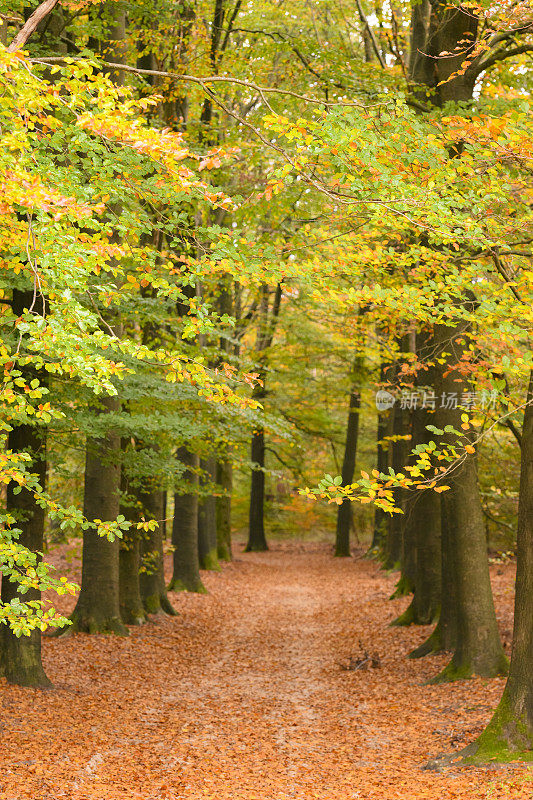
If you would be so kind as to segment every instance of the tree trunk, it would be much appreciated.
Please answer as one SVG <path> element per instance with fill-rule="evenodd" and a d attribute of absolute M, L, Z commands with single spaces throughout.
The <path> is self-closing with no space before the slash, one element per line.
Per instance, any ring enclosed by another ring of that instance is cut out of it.
<path fill-rule="evenodd" d="M 198 546 L 200 569 L 217 571 L 221 568 L 218 561 L 217 544 L 216 515 L 216 499 L 214 495 L 210 494 L 200 497 L 198 508 Z M 214 484 L 216 480 L 216 460 L 212 457 L 201 460 L 200 465 L 205 476 L 200 480 L 206 484 Z"/>
<path fill-rule="evenodd" d="M 451 489 L 442 496 L 442 606 L 439 624 L 429 640 L 414 652 L 413 656 L 422 655 L 439 647 L 455 646 L 452 661 L 434 681 L 438 682 L 468 677 L 474 673 L 489 677 L 506 672 L 506 662 L 498 633 L 491 589 L 482 512 L 478 487 L 475 456 L 469 455 L 446 478 Z M 467 102 L 472 100 L 475 77 L 467 68 L 461 68 L 475 44 L 478 28 L 478 16 L 466 9 L 451 7 L 442 0 L 425 1 L 412 10 L 409 70 L 411 79 L 433 90 L 424 97 L 435 105 L 444 105 L 447 101 Z M 467 325 L 459 324 L 454 328 L 438 325 L 435 333 L 443 350 L 451 351 L 447 343 L 451 339 L 452 363 L 458 364 L 462 350 L 458 339 L 467 332 Z M 440 368 L 440 391 L 457 396 L 470 388 L 459 372 L 452 370 L 445 376 L 445 368 Z M 440 408 L 436 424 L 442 429 L 450 423 L 458 431 L 461 427 L 461 408 Z M 455 55 L 438 58 L 442 52 Z M 450 156 L 459 155 L 457 149 Z"/>
<path fill-rule="evenodd" d="M 199 458 L 184 447 L 180 447 L 177 456 L 179 461 L 187 466 L 184 478 L 191 487 L 191 492 L 187 494 L 175 494 L 174 505 L 174 515 L 172 531 L 172 543 L 174 547 L 173 560 L 173 576 L 169 586 L 169 590 L 176 591 L 187 591 L 199 593 L 206 593 L 199 571 L 198 540 L 198 478 Z"/>
<path fill-rule="evenodd" d="M 518 515 L 516 592 L 513 643 L 509 676 L 502 698 L 489 725 L 477 740 L 463 751 L 463 755 L 476 762 L 513 760 L 522 756 L 530 761 L 533 748 L 533 530 L 533 372 L 531 372 L 522 433 L 521 466 Z"/>
<path fill-rule="evenodd" d="M 376 554 L 383 548 L 388 522 L 388 514 L 382 509 L 375 506 L 373 533 L 371 551 Z M 379 414 L 377 428 L 377 469 L 380 473 L 386 473 L 388 468 L 388 451 L 380 444 L 387 433 L 387 419 L 383 414 Z"/>
<path fill-rule="evenodd" d="M 140 519 L 140 515 L 137 500 L 131 489 L 125 467 L 123 462 L 121 474 L 121 500 L 119 509 L 121 514 L 128 520 L 134 523 L 130 529 L 125 531 L 119 545 L 119 602 L 122 621 L 128 625 L 140 625 L 147 621 L 147 616 L 141 600 L 139 571 L 140 567 L 140 533 L 136 525 Z M 123 438 L 122 443 L 122 453 L 126 454 L 131 444 L 131 439 Z"/>
<path fill-rule="evenodd" d="M 120 617 L 119 580 L 119 540 L 111 541 L 90 529 L 83 533 L 82 566 L 82 585 L 76 606 L 71 617 L 72 625 L 62 632 L 113 633 L 126 636 L 128 632 Z M 102 438 L 87 437 L 84 496 L 84 516 L 89 520 L 113 521 L 118 516 L 120 504 L 120 436 L 110 429 Z M 124 3 L 101 4 L 95 11 L 96 17 L 101 17 L 105 5 L 109 6 L 105 27 L 105 46 L 107 55 L 115 62 L 124 63 L 124 44 L 126 33 L 126 17 Z M 121 406 L 117 396 L 100 399 L 102 414 L 118 412 Z M 123 85 L 124 73 L 112 72 L 108 75 L 116 85 Z M 112 241 L 119 241 L 119 236 L 115 231 L 112 235 Z M 115 207 L 114 212 L 118 218 L 120 207 Z M 101 43 L 93 42 L 96 50 Z M 112 322 L 117 327 L 117 320 Z"/>
<path fill-rule="evenodd" d="M 81 589 L 76 606 L 71 617 L 72 625 L 63 632 L 112 633 L 127 636 L 128 630 L 121 621 L 119 599 L 119 540 L 111 541 L 98 535 L 93 529 L 84 531 L 83 537 Z M 120 438 L 115 431 L 110 430 L 101 438 L 87 438 L 83 515 L 90 521 L 98 519 L 105 521 L 115 520 L 119 513 L 120 489 Z M 119 411 L 120 405 L 117 396 L 102 398 L 103 415 Z"/>
<path fill-rule="evenodd" d="M 264 525 L 265 477 L 265 436 L 263 427 L 259 426 L 252 432 L 251 451 L 252 471 L 251 476 L 249 518 L 249 535 L 246 548 L 246 552 L 254 551 L 258 552 L 268 550 L 265 534 Z M 253 399 L 261 403 L 266 399 L 267 353 L 272 344 L 278 321 L 281 307 L 282 291 L 281 283 L 277 283 L 271 310 L 269 314 L 269 299 L 270 291 L 266 284 L 262 284 L 259 308 L 259 321 L 256 348 L 260 362 L 259 377 L 262 382 L 255 385 L 253 393 Z"/>
<path fill-rule="evenodd" d="M 358 387 L 353 385 L 350 394 L 349 409 L 345 447 L 342 469 L 342 487 L 353 483 L 357 450 L 361 399 Z M 352 524 L 352 502 L 345 498 L 338 508 L 337 516 L 336 539 L 334 555 L 338 557 L 350 557 L 350 531 Z M 359 359 L 355 360 L 354 370 L 359 366 Z"/>
<path fill-rule="evenodd" d="M 408 497 L 405 510 L 404 550 L 411 554 L 404 557 L 406 575 L 414 593 L 410 607 L 392 624 L 399 625 L 409 625 L 413 624 L 426 625 L 438 622 L 441 603 L 441 497 L 434 490 L 419 490 Z M 420 401 L 411 413 L 412 432 L 411 449 L 428 442 L 431 436 L 426 426 L 434 422 L 434 412 L 430 407 L 431 401 L 426 399 L 434 396 L 435 370 L 427 365 L 417 383 L 417 388 Z M 420 363 L 427 361 L 433 351 L 434 343 L 433 334 L 424 332 L 417 336 L 417 351 Z M 417 457 L 409 459 L 414 463 Z"/>
<path fill-rule="evenodd" d="M 216 481 L 222 493 L 216 500 L 217 555 L 221 561 L 232 561 L 231 530 L 231 508 L 233 484 L 233 465 L 228 453 L 217 460 L 216 471 Z M 234 284 L 233 280 L 226 278 L 221 281 L 218 302 L 219 314 L 229 316 L 236 315 Z M 232 351 L 232 343 L 230 337 L 231 330 L 226 330 L 226 336 L 221 336 L 219 343 L 220 350 L 227 356 Z"/>
<path fill-rule="evenodd" d="M 249 516 L 249 536 L 245 552 L 259 552 L 268 550 L 264 528 L 265 468 L 265 452 L 264 431 L 262 427 L 255 430 L 252 435 L 251 450 L 251 457 L 252 465 Z"/>
<path fill-rule="evenodd" d="M 124 534 L 120 543 L 119 558 L 119 598 L 121 618 L 126 625 L 140 625 L 146 622 L 147 618 L 141 597 L 140 588 L 140 537 L 138 529 L 131 529 Z"/>
<path fill-rule="evenodd" d="M 442 539 L 446 552 L 445 557 L 451 565 L 452 593 L 454 598 L 457 639 L 451 662 L 433 681 L 440 682 L 469 677 L 474 674 L 487 677 L 506 674 L 507 663 L 499 637 L 490 581 L 484 522 L 477 480 L 476 456 L 466 454 L 462 461 L 455 465 L 445 479 L 450 489 L 442 495 L 446 524 Z M 471 389 L 461 373 L 452 367 L 458 364 L 466 347 L 465 340 L 468 336 L 468 326 L 463 322 L 452 328 L 442 325 L 436 326 L 435 333 L 436 342 L 441 351 L 449 354 L 449 366 L 443 365 L 440 369 L 439 394 L 443 399 L 437 413 L 437 425 L 443 430 L 448 424 L 460 431 L 462 410 L 453 404 L 447 409 L 448 398 L 458 397 Z M 451 446 L 456 439 L 456 434 L 447 434 L 444 438 Z"/>
<path fill-rule="evenodd" d="M 457 643 L 457 627 L 456 610 L 457 606 L 456 599 L 454 573 L 454 553 L 450 538 L 448 521 L 445 507 L 441 501 L 440 510 L 441 552 L 441 581 L 440 612 L 438 622 L 433 632 L 423 643 L 410 653 L 409 658 L 419 658 L 434 653 L 445 651 L 453 651 Z"/>
<path fill-rule="evenodd" d="M 217 548 L 218 558 L 223 561 L 232 561 L 231 533 L 231 502 L 233 479 L 233 470 L 231 461 L 228 458 L 217 461 L 216 472 L 217 483 L 224 494 L 216 498 L 216 518 Z"/>
<path fill-rule="evenodd" d="M 385 546 L 384 561 L 384 569 L 399 569 L 401 565 L 403 542 L 404 514 L 394 513 L 389 520 Z M 392 443 L 392 468 L 397 472 L 401 472 L 406 462 L 408 450 L 406 441 L 401 439 Z M 400 407 L 398 400 L 393 411 L 393 436 L 404 436 L 407 430 L 408 412 Z M 395 505 L 402 510 L 405 504 L 405 493 L 403 489 L 394 489 Z"/>
<path fill-rule="evenodd" d="M 413 551 L 416 555 L 414 568 L 413 591 L 413 598 L 408 608 L 391 624 L 396 626 L 419 625 L 428 625 L 438 622 L 441 604 L 441 496 L 431 490 L 421 490 L 412 497 L 406 507 L 405 539 L 411 539 Z"/>
<path fill-rule="evenodd" d="M 16 637 L 8 626 L 2 625 L 0 629 L 0 672 L 10 683 L 43 688 L 51 687 L 51 683 L 45 673 L 41 659 L 41 631 L 37 628 L 28 636 Z M 42 552 L 44 544 L 45 511 L 36 503 L 32 494 L 24 489 L 17 495 L 12 493 L 17 484 L 7 486 L 6 499 L 6 510 L 14 516 L 21 531 L 18 542 L 32 552 Z M 13 428 L 8 435 L 7 448 L 16 452 L 29 452 L 33 457 L 32 472 L 37 475 L 41 488 L 45 489 L 47 468 L 46 455 L 46 432 L 27 425 L 22 425 Z M 26 28 L 23 37 L 17 36 L 10 46 L 11 51 L 23 46 L 33 34 L 40 36 L 41 46 L 45 44 L 58 55 L 67 51 L 58 34 L 63 28 L 63 14 L 61 8 L 53 7 L 40 20 L 36 29 Z M 17 317 L 32 306 L 36 314 L 45 314 L 43 298 L 39 293 L 34 297 L 33 289 L 29 291 L 14 289 L 12 293 L 12 310 Z M 7 604 L 19 596 L 15 584 L 3 578 L 1 589 L 1 601 Z M 41 375 L 29 367 L 22 368 L 23 377 L 29 382 L 37 377 L 43 386 L 46 374 Z M 37 590 L 30 590 L 20 597 L 23 602 L 39 600 L 42 594 Z M 23 8 L 25 22 L 35 13 L 35 8 Z M 3 44 L 7 45 L 7 20 L 2 23 Z"/>
<path fill-rule="evenodd" d="M 35 628 L 29 636 L 16 637 L 8 626 L 2 625 L 0 629 L 0 674 L 13 684 L 43 688 L 50 687 L 51 683 L 45 674 L 41 659 L 41 631 Z M 32 492 L 24 488 L 16 495 L 13 490 L 19 486 L 15 482 L 7 485 L 6 510 L 16 519 L 16 526 L 21 532 L 18 543 L 34 553 L 43 552 L 44 538 L 45 511 L 35 500 Z M 7 448 L 17 453 L 29 453 L 33 459 L 31 472 L 37 475 L 40 486 L 45 489 L 47 465 L 46 456 L 46 432 L 31 425 L 20 425 L 13 428 L 8 435 Z M 41 595 L 40 591 L 33 589 L 22 595 L 17 592 L 17 583 L 9 581 L 4 575 L 0 591 L 2 603 L 9 603 L 19 598 L 23 602 L 40 600 Z M 33 304 L 33 292 L 13 290 L 13 311 L 18 317 Z M 39 377 L 35 371 L 27 367 L 23 368 L 24 378 L 27 382 Z"/>
<path fill-rule="evenodd" d="M 441 505 L 440 496 L 432 490 L 421 491 L 418 501 L 416 532 L 416 549 L 417 553 L 415 583 L 415 589 L 413 601 L 413 624 L 422 625 L 428 625 L 437 622 L 441 607 Z"/>
<path fill-rule="evenodd" d="M 389 446 L 384 444 L 384 439 L 392 433 L 393 410 L 386 410 L 388 411 L 378 413 L 377 434 L 377 470 L 381 473 L 387 473 L 390 462 L 390 450 Z M 374 514 L 374 526 L 371 550 L 375 553 L 383 556 L 385 546 L 389 515 L 383 510 L 376 507 Z M 386 366 L 382 363 L 380 373 L 380 382 L 383 383 L 386 379 Z"/>
<path fill-rule="evenodd" d="M 414 496 L 405 491 L 402 498 L 404 514 L 402 520 L 401 556 L 400 561 L 401 574 L 392 597 L 396 598 L 410 594 L 414 592 L 416 577 L 417 549 L 416 546 L 416 528 L 413 517 L 413 507 L 415 500 Z"/>
<path fill-rule="evenodd" d="M 177 613 L 168 599 L 164 575 L 163 522 L 166 512 L 164 505 L 164 493 L 159 487 L 155 487 L 150 491 L 144 491 L 138 496 L 146 518 L 156 520 L 158 523 L 154 530 L 143 531 L 141 541 L 140 593 L 145 611 L 150 614 L 166 613 L 174 617 Z"/>

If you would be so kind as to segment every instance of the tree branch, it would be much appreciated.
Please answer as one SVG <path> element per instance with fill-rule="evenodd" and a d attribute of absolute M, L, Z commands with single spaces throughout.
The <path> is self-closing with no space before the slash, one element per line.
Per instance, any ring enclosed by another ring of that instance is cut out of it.
<path fill-rule="evenodd" d="M 292 473 L 298 477 L 303 477 L 300 468 L 296 465 L 292 465 L 288 463 L 272 448 L 268 446 L 265 446 L 265 451 L 272 453 L 282 465 L 289 469 Z"/>
<path fill-rule="evenodd" d="M 512 420 L 506 419 L 503 425 L 509 429 L 513 435 L 517 442 L 520 447 L 522 447 L 522 437 L 520 432 Z"/>
<path fill-rule="evenodd" d="M 7 49 L 10 52 L 14 52 L 23 47 L 27 41 L 34 32 L 38 26 L 52 11 L 60 0 L 45 0 L 45 2 L 41 3 L 28 19 L 13 40 Z"/>
<path fill-rule="evenodd" d="M 228 83 L 246 87 L 259 92 L 262 96 L 268 93 L 290 96 L 307 102 L 325 106 L 342 106 L 365 109 L 371 107 L 361 103 L 345 101 L 334 101 L 330 102 L 300 94 L 291 90 L 273 87 L 262 87 L 251 81 L 243 80 L 228 76 L 213 75 L 203 78 L 196 76 L 159 70 L 143 69 L 124 64 L 101 60 L 100 62 L 108 68 L 140 75 L 165 77 L 177 80 L 195 83 L 203 87 L 205 91 L 210 92 L 206 84 L 219 83 Z M 28 59 L 29 63 L 51 64 L 56 63 L 73 63 L 77 61 L 96 61 L 96 59 L 90 59 L 68 56 L 55 56 L 51 57 L 34 58 Z M 372 106 L 383 105 L 385 103 L 376 103 Z"/>
<path fill-rule="evenodd" d="M 499 274 L 503 277 L 505 282 L 509 287 L 516 300 L 520 303 L 524 302 L 522 298 L 511 283 L 511 279 L 507 273 L 507 272 L 499 257 L 498 248 L 493 248 L 490 252 L 493 262 Z"/>
<path fill-rule="evenodd" d="M 220 48 L 220 52 L 224 53 L 228 44 L 231 33 L 232 33 L 235 20 L 239 12 L 243 0 L 237 0 L 227 26 L 222 44 Z"/>
<path fill-rule="evenodd" d="M 488 519 L 496 524 L 504 527 L 510 530 L 514 531 L 515 527 L 501 520 L 499 520 L 494 517 L 483 507 L 482 509 L 483 513 Z"/>
<path fill-rule="evenodd" d="M 369 24 L 366 16 L 362 7 L 360 0 L 356 0 L 356 3 L 360 19 L 365 28 L 372 43 L 372 47 L 381 66 L 383 69 L 386 66 L 381 53 L 376 39 L 373 31 Z"/>
<path fill-rule="evenodd" d="M 502 31 L 494 35 L 490 40 L 488 44 L 490 49 L 499 43 L 513 38 L 517 35 L 523 34 L 528 32 L 533 26 L 533 22 L 529 22 L 524 25 L 521 25 L 515 28 L 510 29 L 506 31 Z"/>
<path fill-rule="evenodd" d="M 488 56 L 473 67 L 472 72 L 476 77 L 484 71 L 495 65 L 495 64 L 507 59 L 524 53 L 533 52 L 533 44 L 525 44 L 508 49 L 501 49 Z"/>
<path fill-rule="evenodd" d="M 275 31 L 273 32 L 252 29 L 239 28 L 234 31 L 239 32 L 250 33 L 256 35 L 263 35 L 275 40 L 277 39 L 287 45 L 297 57 L 304 67 L 320 81 L 327 89 L 328 81 L 317 71 L 313 68 L 308 60 L 297 47 L 290 42 L 285 35 Z M 346 87 L 342 83 L 334 82 L 331 84 L 342 90 L 346 90 Z"/>

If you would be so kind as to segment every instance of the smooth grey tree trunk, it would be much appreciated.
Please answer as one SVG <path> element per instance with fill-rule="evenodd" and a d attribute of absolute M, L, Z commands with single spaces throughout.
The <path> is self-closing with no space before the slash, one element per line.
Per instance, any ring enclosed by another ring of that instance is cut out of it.
<path fill-rule="evenodd" d="M 200 496 L 198 508 L 198 546 L 200 569 L 219 571 L 220 567 L 218 559 L 217 533 L 216 526 L 216 499 L 213 494 Z M 201 460 L 200 467 L 204 474 L 200 481 L 207 485 L 216 483 L 216 461 L 214 457 Z"/>
<path fill-rule="evenodd" d="M 456 644 L 451 662 L 434 680 L 440 682 L 469 677 L 476 674 L 486 678 L 507 673 L 507 660 L 504 654 L 499 635 L 491 588 L 484 522 L 477 479 L 476 455 L 466 454 L 446 475 L 446 483 L 451 488 L 441 496 L 447 526 L 441 539 L 447 550 L 445 557 L 451 568 L 451 593 L 455 602 Z M 435 329 L 435 340 L 440 352 L 448 353 L 446 364 L 440 367 L 439 395 L 447 397 L 468 392 L 470 388 L 463 375 L 455 368 L 466 349 L 469 328 L 465 322 L 452 327 L 438 325 Z M 461 408 L 452 404 L 450 408 L 439 406 L 437 416 L 437 427 L 444 429 L 448 424 L 461 431 Z M 447 434 L 441 438 L 451 446 L 457 439 L 456 434 Z"/>
<path fill-rule="evenodd" d="M 347 486 L 353 483 L 357 451 L 361 398 L 358 386 L 354 384 L 351 389 L 350 394 L 349 407 L 345 445 L 341 476 L 342 480 L 342 486 Z M 350 532 L 352 525 L 352 502 L 345 498 L 342 503 L 338 506 L 337 517 L 335 549 L 334 553 L 335 557 L 347 557 L 351 556 L 350 547 Z M 359 357 L 354 364 L 354 371 L 361 366 Z"/>
<path fill-rule="evenodd" d="M 184 479 L 190 487 L 191 492 L 180 494 L 176 493 L 174 497 L 174 514 L 172 531 L 173 557 L 173 576 L 168 588 L 172 591 L 187 591 L 205 594 L 206 590 L 201 579 L 199 569 L 198 540 L 198 483 L 199 457 L 184 447 L 180 447 L 177 452 L 177 459 L 187 467 L 184 475 Z"/>
<path fill-rule="evenodd" d="M 17 637 L 7 625 L 1 625 L 0 630 L 0 675 L 5 677 L 9 683 L 44 688 L 52 686 L 42 666 L 41 652 L 41 631 L 37 628 L 28 636 Z M 19 484 L 11 482 L 7 487 L 6 510 L 16 519 L 16 526 L 22 531 L 17 542 L 33 553 L 42 553 L 44 546 L 45 511 L 36 501 L 32 492 L 24 488 L 17 494 L 13 493 Z M 41 488 L 46 489 L 47 462 L 46 457 L 46 431 L 32 425 L 19 425 L 13 427 L 8 436 L 7 447 L 15 453 L 28 452 L 33 459 L 30 471 L 37 476 Z M 40 600 L 41 593 L 33 588 L 23 595 L 19 594 L 16 583 L 9 581 L 5 575 L 2 579 L 1 592 L 2 603 L 8 603 L 19 598 L 23 602 Z M 19 316 L 34 303 L 33 291 L 12 290 L 12 308 L 15 315 Z M 37 378 L 43 384 L 43 376 L 27 367 L 24 377 L 28 383 Z M 42 302 L 37 300 L 36 314 L 43 311 Z"/>
<path fill-rule="evenodd" d="M 141 547 L 140 592 L 145 611 L 150 614 L 166 613 L 173 616 L 177 613 L 168 599 L 164 571 L 164 554 L 163 521 L 166 515 L 166 509 L 164 505 L 164 491 L 159 487 L 155 486 L 150 490 L 145 490 L 139 494 L 139 499 L 146 518 L 156 520 L 158 523 L 154 530 L 143 531 L 141 538 Z"/>
<path fill-rule="evenodd" d="M 216 500 L 216 518 L 217 546 L 218 558 L 222 561 L 232 561 L 231 526 L 231 506 L 233 482 L 233 468 L 230 459 L 222 459 L 217 461 L 216 472 L 216 479 L 222 493 Z"/>
<path fill-rule="evenodd" d="M 519 496 L 517 548 L 517 568 L 513 644 L 508 680 L 501 700 L 490 723 L 477 740 L 464 751 L 463 755 L 479 762 L 506 760 L 522 757 L 529 761 L 533 747 L 533 506 L 533 372 L 531 372 L 522 432 L 521 466 Z"/>
<path fill-rule="evenodd" d="M 80 631 L 90 633 L 113 633 L 126 636 L 128 632 L 121 619 L 119 600 L 119 539 L 112 541 L 98 535 L 94 529 L 87 529 L 83 534 L 81 590 L 74 610 L 71 616 L 72 625 L 64 629 L 65 633 Z M 102 438 L 87 438 L 83 514 L 89 520 L 114 521 L 119 514 L 120 492 L 120 463 L 121 457 L 120 436 L 111 428 Z M 100 401 L 102 415 L 119 412 L 120 404 L 118 397 L 108 396 Z"/>

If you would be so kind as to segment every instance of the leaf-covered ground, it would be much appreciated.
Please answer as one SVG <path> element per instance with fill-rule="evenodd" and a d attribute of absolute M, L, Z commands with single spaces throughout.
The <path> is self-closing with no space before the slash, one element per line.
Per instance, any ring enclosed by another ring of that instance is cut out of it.
<path fill-rule="evenodd" d="M 503 680 L 475 680 L 434 688 L 423 685 L 446 661 L 442 656 L 411 662 L 404 655 L 424 638 L 429 630 L 389 628 L 388 624 L 409 600 L 388 601 L 396 580 L 362 558 L 347 560 L 333 559 L 325 544 L 276 544 L 268 554 L 243 554 L 240 547 L 235 562 L 204 576 L 210 595 L 171 595 L 180 617 L 160 617 L 123 639 L 79 636 L 44 642 L 46 670 L 57 688 L 45 693 L 0 685 L 1 714 L 0 789 L 1 800 L 94 800 L 167 800 L 211 798 L 218 800 L 275 800 L 319 798 L 323 800 L 420 800 L 531 799 L 533 779 L 524 768 L 479 770 L 472 768 L 436 773 L 420 769 L 430 756 L 459 749 L 481 730 L 503 690 Z M 509 639 L 512 619 L 512 566 L 493 566 L 494 587 L 503 637 Z M 356 665 L 364 650 L 378 658 L 381 665 L 349 671 L 341 666 Z M 77 563 L 66 561 L 64 550 L 55 556 L 62 569 L 76 574 Z"/>

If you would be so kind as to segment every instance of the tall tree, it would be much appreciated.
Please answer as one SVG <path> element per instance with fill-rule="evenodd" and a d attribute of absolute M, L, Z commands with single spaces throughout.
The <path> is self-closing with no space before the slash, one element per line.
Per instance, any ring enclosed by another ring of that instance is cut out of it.
<path fill-rule="evenodd" d="M 414 569 L 412 580 L 413 600 L 406 610 L 395 622 L 396 626 L 415 624 L 426 625 L 438 622 L 441 605 L 441 498 L 439 494 L 429 489 L 420 488 L 408 496 L 405 511 L 404 539 L 409 541 L 414 562 Z M 419 364 L 424 368 L 415 381 L 414 406 L 411 412 L 412 428 L 411 449 L 415 450 L 426 442 L 428 434 L 427 426 L 434 422 L 436 405 L 435 390 L 436 372 L 434 367 L 426 366 L 434 347 L 434 338 L 431 331 L 423 331 L 416 336 L 416 351 Z M 415 459 L 412 455 L 409 462 L 414 463 Z"/>
<path fill-rule="evenodd" d="M 478 484 L 475 454 L 468 454 L 452 471 L 449 477 L 450 489 L 442 496 L 447 532 L 442 541 L 449 548 L 446 558 L 451 559 L 457 638 L 452 661 L 435 680 L 441 681 L 478 674 L 489 677 L 506 673 L 507 663 L 499 637 L 490 581 L 485 531 Z M 465 325 L 453 329 L 439 324 L 435 330 L 436 343 L 442 352 L 447 353 L 446 366 L 439 377 L 439 394 L 448 398 L 460 391 L 462 397 L 468 390 L 468 384 L 456 367 L 465 351 L 469 328 Z M 437 418 L 440 427 L 453 426 L 457 431 L 461 425 L 461 411 L 451 402 L 449 407 L 439 407 Z M 450 434 L 450 445 L 454 435 Z"/>
<path fill-rule="evenodd" d="M 71 625 L 65 628 L 63 632 L 109 633 L 127 635 L 128 631 L 121 619 L 119 595 L 119 540 L 115 538 L 111 540 L 98 534 L 93 528 L 87 528 L 83 535 L 81 588 L 75 608 L 71 616 Z M 104 434 L 99 437 L 87 437 L 86 452 L 83 515 L 89 521 L 115 521 L 119 515 L 120 505 L 121 444 L 120 436 L 111 423 Z M 95 411 L 100 420 L 105 420 L 108 415 L 117 414 L 120 408 L 120 399 L 116 396 L 103 397 Z"/>
<path fill-rule="evenodd" d="M 5 624 L 0 629 L 0 674 L 6 677 L 9 682 L 25 686 L 47 687 L 51 684 L 45 673 L 41 658 L 41 632 L 38 626 L 28 635 L 18 636 Z M 7 485 L 6 511 L 14 517 L 16 527 L 20 529 L 19 544 L 37 557 L 37 564 L 44 547 L 45 509 L 30 489 L 12 482 Z M 32 459 L 32 470 L 43 490 L 46 485 L 47 470 L 46 451 L 46 430 L 28 422 L 28 424 L 15 424 L 9 432 L 7 442 L 8 449 L 16 453 L 28 453 Z M 45 299 L 35 295 L 33 290 L 13 289 L 11 302 L 13 313 L 19 318 L 31 308 L 34 314 L 44 314 Z M 20 600 L 25 602 L 40 600 L 41 592 L 33 587 L 22 595 L 16 581 L 4 574 L 1 585 L 1 600 L 4 605 Z M 31 365 L 22 370 L 23 379 L 29 384 L 37 380 L 43 385 L 44 378 Z"/>
<path fill-rule="evenodd" d="M 180 447 L 178 451 L 177 458 L 186 468 L 183 482 L 187 491 L 176 492 L 174 496 L 174 514 L 172 531 L 173 559 L 173 574 L 169 587 L 169 591 L 187 591 L 201 593 L 206 593 L 199 571 L 198 538 L 198 494 L 199 472 L 199 457 L 185 447 Z"/>
<path fill-rule="evenodd" d="M 353 481 L 356 461 L 361 401 L 360 383 L 361 379 L 360 373 L 362 365 L 360 357 L 356 357 L 353 366 L 352 373 L 347 427 L 344 453 L 341 476 L 343 486 L 350 485 Z M 336 539 L 335 546 L 335 556 L 342 557 L 347 557 L 351 556 L 350 547 L 350 532 L 352 524 L 352 503 L 346 498 L 338 508 L 337 515 Z"/>
<path fill-rule="evenodd" d="M 443 500 L 446 536 L 442 533 L 442 545 L 449 549 L 443 556 L 452 579 L 452 593 L 444 600 L 447 604 L 453 596 L 456 633 L 454 654 L 451 662 L 435 680 L 442 681 L 477 674 L 491 676 L 506 673 L 506 662 L 498 632 L 490 583 L 475 456 L 470 454 L 451 476 L 451 490 Z M 469 51 L 473 49 L 478 30 L 478 18 L 461 8 L 451 8 L 439 1 L 413 9 L 411 50 L 413 80 L 429 85 L 432 91 L 428 99 L 439 106 L 450 101 L 457 103 L 472 100 L 476 74 L 468 69 L 461 69 Z M 437 326 L 436 341 L 441 350 L 451 356 L 449 366 L 440 366 L 438 379 L 441 395 L 454 396 L 459 390 L 468 391 L 468 384 L 459 372 L 452 370 L 459 362 L 464 351 L 463 340 L 469 328 L 460 322 L 455 330 L 444 326 Z M 461 408 L 451 407 L 439 408 L 439 422 L 443 429 L 450 424 L 456 431 L 461 425 Z M 444 593 L 450 589 L 443 580 L 442 586 Z M 458 54 L 443 58 L 440 53 Z"/>
<path fill-rule="evenodd" d="M 251 478 L 249 516 L 249 533 L 246 551 L 264 551 L 268 549 L 264 527 L 265 473 L 265 432 L 263 426 L 258 426 L 252 433 L 251 452 L 252 471 Z M 253 390 L 253 399 L 259 403 L 265 399 L 266 395 L 265 383 L 267 378 L 268 360 L 268 350 L 271 346 L 273 341 L 280 311 L 282 295 L 282 285 L 278 283 L 270 306 L 270 290 L 266 284 L 262 284 L 259 309 L 257 335 L 255 352 L 259 367 L 259 379 Z"/>
<path fill-rule="evenodd" d="M 216 497 L 216 519 L 217 551 L 219 560 L 224 561 L 232 561 L 231 514 L 231 505 L 233 485 L 233 466 L 231 460 L 226 457 L 222 457 L 217 461 L 216 468 L 216 480 L 217 484 L 220 488 L 220 495 Z"/>
<path fill-rule="evenodd" d="M 166 515 L 166 509 L 164 505 L 164 492 L 155 480 L 148 483 L 139 494 L 139 500 L 147 519 L 152 520 L 156 523 L 145 530 L 141 539 L 141 557 L 140 588 L 141 596 L 146 612 L 151 614 L 164 613 L 174 616 L 176 612 L 167 595 L 164 571 L 164 522 Z"/>
<path fill-rule="evenodd" d="M 216 498 L 212 491 L 207 494 L 200 494 L 198 506 L 198 549 L 200 568 L 206 570 L 220 570 L 218 560 Z M 214 485 L 216 481 L 216 459 L 213 455 L 200 461 L 200 467 L 202 474 L 200 484 L 209 487 Z"/>
<path fill-rule="evenodd" d="M 529 381 L 522 433 L 521 463 L 517 541 L 517 570 L 513 642 L 509 675 L 503 695 L 492 719 L 480 737 L 463 751 L 464 756 L 478 762 L 497 760 L 512 760 L 524 756 L 529 762 L 533 748 L 533 530 L 533 371 Z"/>

